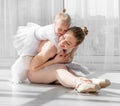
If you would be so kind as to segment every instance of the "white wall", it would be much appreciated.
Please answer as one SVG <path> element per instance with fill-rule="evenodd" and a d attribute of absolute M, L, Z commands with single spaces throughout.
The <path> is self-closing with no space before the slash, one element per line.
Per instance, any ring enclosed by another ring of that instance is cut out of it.
<path fill-rule="evenodd" d="M 109 17 L 107 18 L 102 15 L 91 16 L 90 13 L 90 9 L 91 9 L 90 5 L 89 0 L 64 0 L 64 4 L 62 0 L 0 0 L 0 66 L 11 66 L 17 57 L 16 52 L 12 44 L 14 35 L 16 32 L 18 26 L 22 25 L 26 25 L 27 22 L 33 22 L 37 23 L 41 25 L 46 25 L 52 23 L 57 12 L 58 13 L 63 7 L 63 3 L 68 13 L 72 16 L 73 25 L 82 26 L 87 26 L 89 30 L 89 34 L 86 38 L 84 42 L 80 46 L 76 56 L 75 57 L 75 61 L 83 64 L 87 66 L 96 70 L 97 70 L 98 67 L 102 69 L 102 68 L 111 69 L 111 68 L 118 69 L 120 68 L 120 33 L 119 26 L 120 26 L 118 22 L 120 22 L 119 19 L 114 19 L 114 16 L 110 21 Z M 106 9 L 110 10 L 112 6 L 109 0 L 108 0 L 109 4 L 108 8 Z M 108 15 L 106 16 L 113 16 L 111 15 L 115 12 L 114 11 L 110 11 Z M 96 13 L 97 11 L 97 7 L 99 7 L 100 6 L 96 6 Z"/>
<path fill-rule="evenodd" d="M 84 41 L 79 47 L 75 61 L 87 65 L 87 66 L 92 68 L 95 70 L 102 69 L 119 70 L 120 68 L 120 14 L 120 1 L 118 0 L 65 0 L 65 6 L 72 18 L 73 24 L 74 25 L 81 26 L 79 27 L 87 26 L 89 33 L 86 37 Z"/>
<path fill-rule="evenodd" d="M 10 66 L 13 62 L 15 59 L 17 55 L 12 43 L 13 43 L 13 38 L 16 32 L 18 26 L 22 25 L 26 25 L 28 21 L 29 22 L 32 22 L 37 23 L 41 25 L 45 25 L 50 24 L 53 22 L 54 17 L 63 7 L 63 0 L 0 0 L 0 66 Z"/>

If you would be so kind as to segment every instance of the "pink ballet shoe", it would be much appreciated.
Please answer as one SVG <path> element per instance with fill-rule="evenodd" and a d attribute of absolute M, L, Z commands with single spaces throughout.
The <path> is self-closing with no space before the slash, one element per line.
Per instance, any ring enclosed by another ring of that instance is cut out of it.
<path fill-rule="evenodd" d="M 107 87 L 112 83 L 107 79 L 100 79 L 94 78 L 90 80 L 93 82 L 91 83 L 93 83 L 100 86 L 102 88 L 106 88 Z"/>
<path fill-rule="evenodd" d="M 78 83 L 75 89 L 76 89 L 77 92 L 84 93 L 93 93 L 98 92 L 96 91 L 100 89 L 100 86 L 92 83 L 84 83 L 80 84 Z"/>

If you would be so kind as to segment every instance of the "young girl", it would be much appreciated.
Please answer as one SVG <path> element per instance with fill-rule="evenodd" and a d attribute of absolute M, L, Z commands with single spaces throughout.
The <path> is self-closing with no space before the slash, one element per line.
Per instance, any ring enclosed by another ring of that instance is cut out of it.
<path fill-rule="evenodd" d="M 65 87 L 72 88 L 76 89 L 78 92 L 95 92 L 101 88 L 102 88 L 106 87 L 110 85 L 110 81 L 106 79 L 89 79 L 82 77 L 81 77 L 77 75 L 69 68 L 64 63 L 64 52 L 59 52 L 57 55 L 57 49 L 54 45 L 49 49 L 48 47 L 48 50 L 45 55 L 44 54 L 44 52 L 40 52 L 40 54 L 39 53 L 32 59 L 30 64 L 30 68 L 28 72 L 28 77 L 30 82 L 33 83 L 40 83 L 49 84 L 53 82 L 58 82 Z M 80 44 L 82 43 L 84 39 L 88 32 L 87 28 L 85 27 L 82 29 L 78 27 L 71 27 L 64 35 L 60 37 L 58 42 L 56 43 L 59 45 L 56 45 L 64 51 L 69 50 L 75 48 Z M 49 54 L 54 58 L 49 59 L 48 61 L 41 65 L 40 57 L 39 55 L 42 55 L 46 56 L 48 54 L 49 56 Z M 50 44 L 49 40 L 48 42 L 44 44 L 42 45 L 41 43 L 40 50 L 43 51 L 44 51 L 44 47 L 46 47 L 46 45 L 45 44 Z"/>
<path fill-rule="evenodd" d="M 69 27 L 71 22 L 71 19 L 69 15 L 63 9 L 63 11 L 56 15 L 55 19 L 54 24 L 48 25 L 43 27 L 36 24 L 29 23 L 27 26 L 28 27 L 19 27 L 18 31 L 17 32 L 16 39 L 14 43 L 15 48 L 17 49 L 17 54 L 18 52 L 19 57 L 16 61 L 11 68 L 12 72 L 12 82 L 19 83 L 19 82 L 23 82 L 27 77 L 27 73 L 29 66 L 29 64 L 33 56 L 34 56 L 38 53 L 37 51 L 37 47 L 38 47 L 41 40 L 47 40 L 47 39 L 51 41 L 55 46 L 56 44 L 55 40 L 58 40 L 58 36 L 59 37 L 65 33 Z M 44 57 L 44 61 L 43 62 L 46 61 Z M 42 64 L 42 60 L 41 63 Z"/>

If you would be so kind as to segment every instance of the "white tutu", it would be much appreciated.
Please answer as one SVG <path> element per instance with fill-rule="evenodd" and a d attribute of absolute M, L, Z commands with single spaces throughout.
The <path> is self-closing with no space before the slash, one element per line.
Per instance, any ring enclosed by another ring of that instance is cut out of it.
<path fill-rule="evenodd" d="M 14 41 L 13 43 L 18 55 L 22 55 L 20 54 L 22 53 L 25 46 L 25 45 L 29 45 L 32 41 L 30 43 L 30 39 L 31 37 L 30 36 L 34 35 L 36 29 L 42 27 L 37 24 L 31 23 L 27 23 L 27 26 L 19 26 L 17 32 L 15 36 Z M 29 37 L 29 41 L 25 38 Z"/>

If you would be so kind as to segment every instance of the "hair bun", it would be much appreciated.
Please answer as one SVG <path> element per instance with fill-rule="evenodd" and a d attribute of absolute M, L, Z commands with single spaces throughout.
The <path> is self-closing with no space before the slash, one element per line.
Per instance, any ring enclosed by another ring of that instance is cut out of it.
<path fill-rule="evenodd" d="M 66 11 L 65 7 L 62 11 L 62 13 L 65 13 Z"/>
<path fill-rule="evenodd" d="M 88 32 L 87 27 L 83 27 L 82 29 L 85 36 L 89 33 Z"/>

